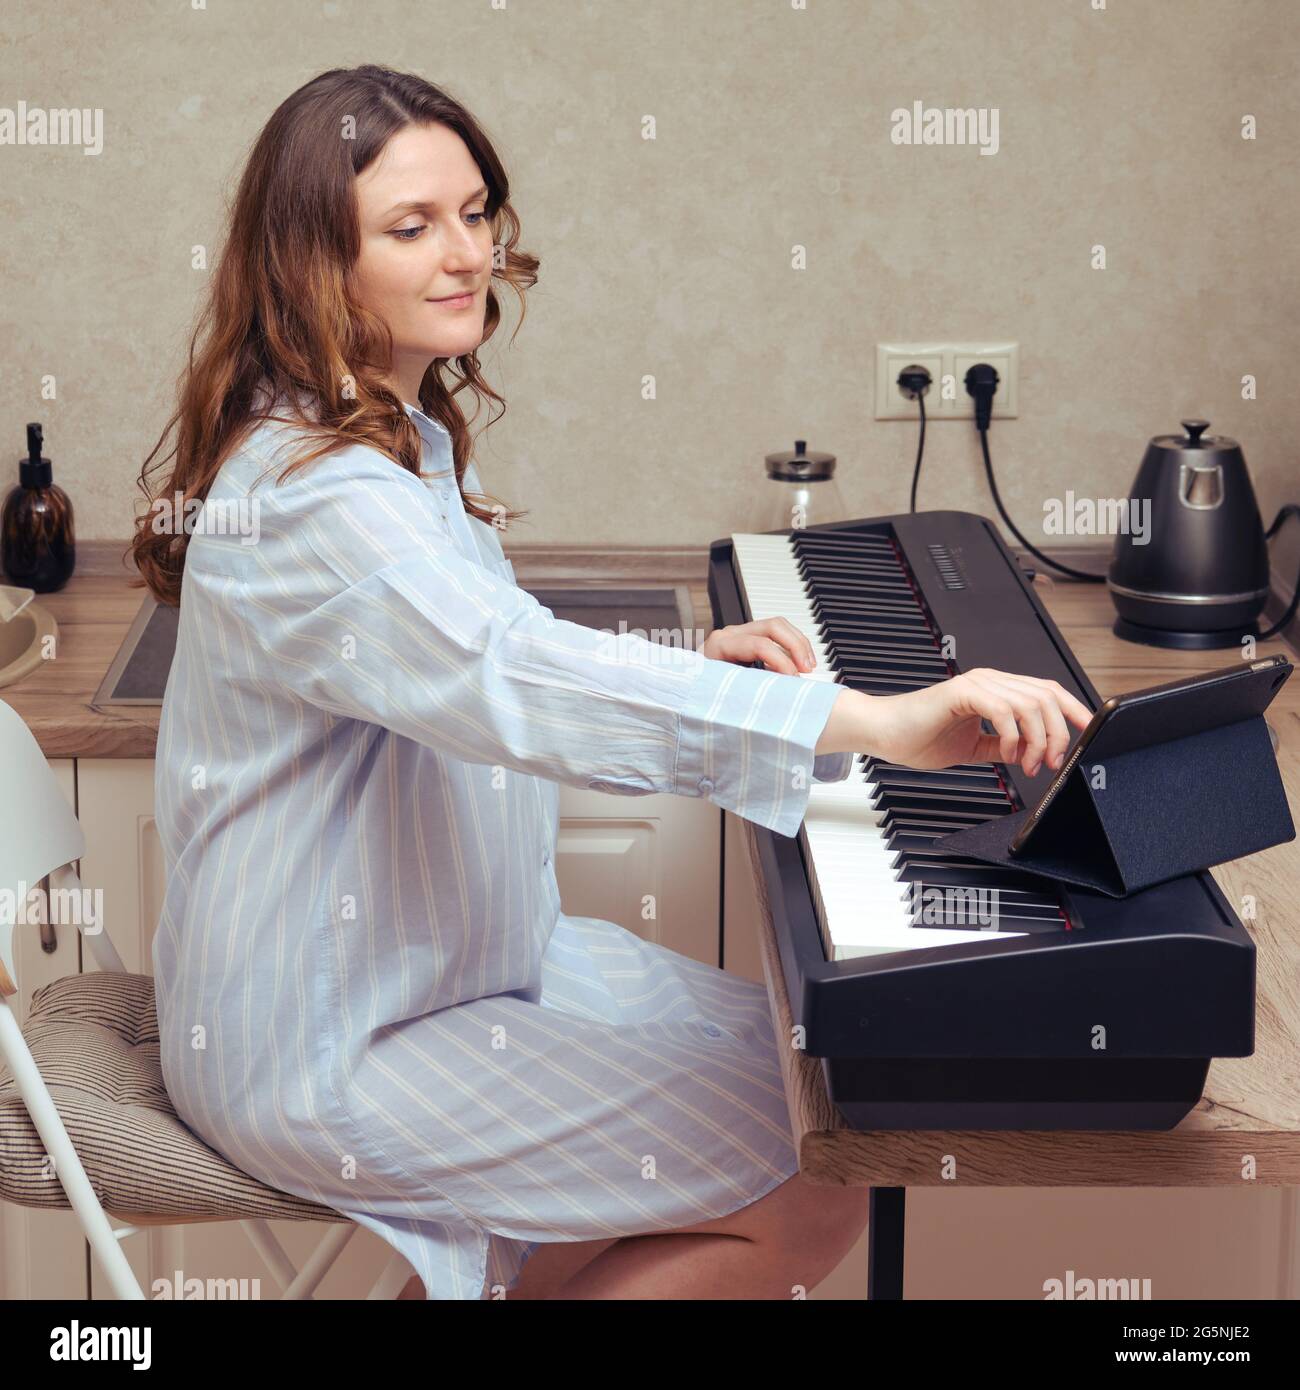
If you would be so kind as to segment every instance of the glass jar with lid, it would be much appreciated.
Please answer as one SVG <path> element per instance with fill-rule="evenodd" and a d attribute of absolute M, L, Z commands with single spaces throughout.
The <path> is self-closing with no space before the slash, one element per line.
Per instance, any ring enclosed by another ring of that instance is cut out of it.
<path fill-rule="evenodd" d="M 808 451 L 806 440 L 796 440 L 793 452 L 772 453 L 765 457 L 766 483 L 758 489 L 749 509 L 749 530 L 759 532 L 803 529 L 810 526 L 846 519 L 844 503 L 834 476 L 836 460 L 833 454 Z"/>

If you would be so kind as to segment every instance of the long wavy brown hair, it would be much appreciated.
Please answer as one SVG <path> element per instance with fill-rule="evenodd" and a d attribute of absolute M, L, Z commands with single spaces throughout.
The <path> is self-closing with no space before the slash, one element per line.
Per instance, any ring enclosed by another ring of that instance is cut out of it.
<path fill-rule="evenodd" d="M 354 179 L 376 159 L 393 133 L 411 124 L 440 124 L 459 134 L 474 157 L 489 191 L 485 207 L 493 235 L 492 281 L 508 283 L 519 297 L 522 325 L 526 289 L 537 282 L 538 257 L 516 249 L 520 231 L 505 170 L 480 125 L 459 102 L 422 78 L 374 65 L 326 71 L 295 91 L 276 109 L 257 139 L 239 182 L 225 242 L 177 384 L 177 407 L 143 466 L 138 483 L 149 505 L 136 519 L 130 550 L 144 586 L 161 602 L 179 605 L 188 530 L 159 524 L 161 499 L 183 498 L 188 516 L 204 501 L 222 463 L 256 421 L 259 388 L 287 401 L 289 416 L 319 447 L 290 462 L 280 479 L 336 448 L 357 442 L 371 445 L 420 477 L 420 437 L 387 380 L 394 345 L 386 322 L 357 301 L 350 272 L 361 251 Z M 431 362 L 419 389 L 420 408 L 449 431 L 464 510 L 490 524 L 524 515 L 461 486 L 474 446 L 456 395 L 468 388 L 475 399 L 474 417 L 486 401 L 501 406 L 484 429 L 505 414 L 505 402 L 482 377 L 476 352 Z M 493 282 L 486 295 L 484 342 L 502 319 Z M 174 431 L 174 444 L 164 456 L 160 452 Z"/>

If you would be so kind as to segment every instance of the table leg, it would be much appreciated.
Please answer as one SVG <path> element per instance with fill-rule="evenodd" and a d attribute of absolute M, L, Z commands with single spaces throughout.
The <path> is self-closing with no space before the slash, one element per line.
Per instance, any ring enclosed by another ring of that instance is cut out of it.
<path fill-rule="evenodd" d="M 871 1187 L 869 1200 L 867 1299 L 872 1300 L 903 1300 L 905 1221 L 905 1187 Z"/>

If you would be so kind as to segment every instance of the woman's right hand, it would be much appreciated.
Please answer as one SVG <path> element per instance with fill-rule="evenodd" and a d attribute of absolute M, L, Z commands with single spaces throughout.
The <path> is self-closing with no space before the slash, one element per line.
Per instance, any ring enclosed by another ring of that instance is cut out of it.
<path fill-rule="evenodd" d="M 962 763 L 1021 763 L 1027 775 L 1035 775 L 1044 763 L 1053 770 L 1060 767 L 1072 738 L 1069 723 L 1083 730 L 1093 717 L 1086 706 L 1057 682 L 985 668 L 977 668 L 921 689 L 892 696 L 864 696 L 865 706 L 854 700 L 845 711 L 852 723 L 830 730 L 844 700 L 837 701 L 826 729 L 830 740 L 900 765 L 933 771 Z M 843 751 L 843 747 L 819 742 L 817 752 Z M 987 736 L 979 726 L 985 718 L 998 732 Z"/>

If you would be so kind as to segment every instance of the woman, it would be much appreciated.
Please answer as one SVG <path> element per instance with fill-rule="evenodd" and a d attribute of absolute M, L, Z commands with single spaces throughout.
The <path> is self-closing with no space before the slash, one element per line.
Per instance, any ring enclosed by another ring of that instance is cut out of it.
<path fill-rule="evenodd" d="M 398 1248 L 417 1270 L 406 1296 L 478 1298 L 507 1286 L 519 1297 L 779 1298 L 816 1285 L 859 1236 L 866 1190 L 811 1188 L 798 1177 L 767 1001 L 762 988 L 653 945 L 612 924 L 562 914 L 553 870 L 558 784 L 699 796 L 787 835 L 798 830 L 813 776 L 845 771 L 844 753 L 868 749 L 923 768 L 990 759 L 1056 764 L 1087 710 L 1052 682 L 976 672 L 921 692 L 881 700 L 798 674 L 812 665 L 808 642 L 784 620 L 721 629 L 696 653 L 560 622 L 516 585 L 491 523 L 504 512 L 481 495 L 458 393 L 501 401 L 480 376 L 476 350 L 499 324 L 498 280 L 522 294 L 539 262 L 521 251 L 505 173 L 483 132 L 460 105 L 421 79 L 370 66 L 321 74 L 279 106 L 250 155 L 174 415 L 141 475 L 156 504 L 140 520 L 133 553 L 153 593 L 180 606 L 178 645 L 163 704 L 155 800 L 169 878 L 154 950 L 163 1073 L 178 1114 L 209 1144 L 260 1180 L 344 1211 Z M 153 463 L 173 427 L 174 449 Z"/>

